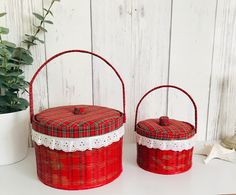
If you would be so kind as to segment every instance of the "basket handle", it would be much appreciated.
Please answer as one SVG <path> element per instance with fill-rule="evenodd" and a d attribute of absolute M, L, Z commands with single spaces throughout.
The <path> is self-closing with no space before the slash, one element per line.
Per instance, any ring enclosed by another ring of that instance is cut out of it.
<path fill-rule="evenodd" d="M 138 114 L 138 110 L 141 103 L 146 96 L 152 92 L 158 89 L 163 88 L 174 88 L 182 92 L 186 95 L 188 96 L 192 103 L 194 107 L 195 113 L 195 134 L 197 131 L 197 126 L 198 122 L 197 113 L 197 108 L 196 104 L 191 96 L 184 90 L 179 87 L 172 85 L 160 85 L 162 86 L 155 87 L 147 92 L 146 92 L 137 105 L 136 109 L 135 118 L 135 130 L 136 132 L 136 127 Z"/>
<path fill-rule="evenodd" d="M 115 68 L 105 59 L 99 55 L 89 51 L 83 50 L 68 50 L 59 53 L 53 56 L 46 61 L 41 65 L 33 76 L 29 84 L 29 93 L 30 111 L 30 116 L 31 122 L 34 115 L 33 95 L 33 84 L 37 76 L 44 67 L 50 62 L 56 58 L 65 54 L 70 53 L 74 53 L 72 52 L 79 53 L 86 53 L 99 58 L 104 62 L 114 71 L 116 75 L 119 79 L 121 83 L 122 87 L 123 106 L 123 115 L 124 113 L 123 120 L 124 124 L 126 121 L 126 116 L 125 103 L 126 105 L 125 98 L 125 86 L 123 81 L 121 77 Z"/>

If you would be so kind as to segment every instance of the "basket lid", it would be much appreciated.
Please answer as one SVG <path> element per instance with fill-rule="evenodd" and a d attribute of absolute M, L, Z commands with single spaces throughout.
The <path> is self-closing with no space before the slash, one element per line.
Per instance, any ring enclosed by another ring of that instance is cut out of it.
<path fill-rule="evenodd" d="M 32 121 L 32 126 L 35 131 L 51 136 L 57 137 L 72 138 L 88 137 L 100 135 L 108 133 L 115 130 L 119 128 L 123 125 L 123 113 L 117 110 L 109 108 L 99 106 L 81 105 L 75 105 L 71 106 L 63 106 L 52 108 L 47 109 L 35 115 Z"/>
<path fill-rule="evenodd" d="M 142 121 L 141 121 L 136 125 L 136 129 L 137 133 L 143 136 L 150 138 L 164 140 L 181 140 L 190 138 L 195 135 L 195 130 L 193 126 L 189 123 L 172 119 L 170 119 L 166 116 L 163 116 L 158 119 L 149 119 Z"/>

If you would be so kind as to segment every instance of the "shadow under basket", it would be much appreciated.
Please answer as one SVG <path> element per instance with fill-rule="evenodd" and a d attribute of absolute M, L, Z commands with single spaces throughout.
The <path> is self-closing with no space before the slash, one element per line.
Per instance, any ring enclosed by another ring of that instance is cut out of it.
<path fill-rule="evenodd" d="M 115 179 L 121 174 L 122 170 L 122 138 L 117 142 L 115 142 L 108 146 L 97 149 L 83 151 L 70 152 L 66 152 L 55 150 L 51 150 L 43 146 L 39 146 L 35 143 L 35 149 L 37 164 L 37 170 L 38 178 L 45 184 L 52 187 L 62 189 L 73 190 L 84 189 L 88 189 L 98 187 L 106 184 L 111 182 Z"/>

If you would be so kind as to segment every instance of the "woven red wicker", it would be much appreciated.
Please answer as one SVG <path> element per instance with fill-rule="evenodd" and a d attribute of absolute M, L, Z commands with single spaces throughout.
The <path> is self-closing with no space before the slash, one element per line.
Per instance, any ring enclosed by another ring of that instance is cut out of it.
<path fill-rule="evenodd" d="M 188 150 L 184 150 L 180 152 L 179 151 L 165 150 L 155 149 L 144 146 L 137 144 L 137 162 L 140 167 L 147 171 L 154 172 L 152 173 L 167 174 L 165 175 L 171 174 L 175 174 L 184 172 L 190 169 L 192 165 L 192 151 L 193 149 Z"/>
<path fill-rule="evenodd" d="M 93 188 L 107 184 L 117 178 L 122 173 L 122 139 L 123 133 L 119 133 L 126 119 L 125 114 L 125 92 L 124 83 L 119 74 L 111 64 L 99 55 L 83 50 L 69 50 L 57 54 L 42 64 L 38 70 L 34 75 L 30 83 L 30 116 L 33 129 L 32 136 L 35 143 L 35 149 L 37 164 L 37 173 L 40 180 L 45 184 L 52 187 L 61 189 L 72 190 Z M 42 69 L 51 61 L 57 57 L 72 52 L 87 53 L 95 56 L 104 61 L 107 65 L 111 67 L 119 79 L 122 85 L 123 99 L 123 112 L 109 108 L 91 105 L 77 105 L 56 107 L 45 110 L 35 115 L 33 104 L 33 84 L 35 79 Z"/>
<path fill-rule="evenodd" d="M 180 88 L 172 85 L 165 85 L 156 87 L 146 93 L 141 99 L 138 104 L 136 108 L 135 125 L 135 130 L 137 134 L 137 162 L 139 166 L 145 170 L 155 173 L 164 174 L 175 174 L 184 172 L 190 169 L 192 165 L 192 157 L 193 147 L 190 143 L 197 129 L 197 108 L 195 103 L 191 96 L 187 92 Z M 138 111 L 139 107 L 144 98 L 153 91 L 165 87 L 174 88 L 180 90 L 189 97 L 194 106 L 195 112 L 195 127 L 189 123 L 175 120 L 164 116 L 159 119 L 151 119 L 140 121 L 137 125 L 137 121 Z"/>
<path fill-rule="evenodd" d="M 35 148 L 37 164 L 37 173 L 40 180 L 45 184 L 54 188 L 72 190 L 93 188 L 101 186 L 111 182 L 115 179 L 121 174 L 122 170 L 122 139 L 119 141 L 114 143 L 108 146 L 99 149 L 87 150 L 83 152 L 79 151 L 73 152 L 66 152 L 55 150 L 51 150 L 46 147 L 35 144 Z"/>

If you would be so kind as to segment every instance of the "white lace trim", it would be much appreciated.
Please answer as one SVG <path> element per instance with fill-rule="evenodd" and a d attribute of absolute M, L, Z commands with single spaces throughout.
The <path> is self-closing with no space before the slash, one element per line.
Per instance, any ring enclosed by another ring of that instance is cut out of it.
<path fill-rule="evenodd" d="M 159 140 L 150 138 L 143 136 L 140 135 L 136 133 L 136 140 L 139 145 L 141 145 L 145 146 L 149 148 L 151 148 L 163 150 L 168 150 L 179 151 L 188 150 L 192 148 L 194 146 L 195 138 L 193 137 L 189 139 L 183 140 Z"/>
<path fill-rule="evenodd" d="M 113 143 L 119 141 L 120 139 L 124 134 L 124 126 L 123 126 L 118 129 L 112 132 L 97 136 L 78 138 L 63 138 L 50 136 L 37 132 L 34 130 L 32 130 L 32 140 L 38 145 L 43 145 L 46 147 L 48 147 L 53 150 L 61 150 L 65 152 L 71 152 L 80 151 L 91 150 L 94 148 L 98 148 L 105 147 L 112 144 Z"/>

